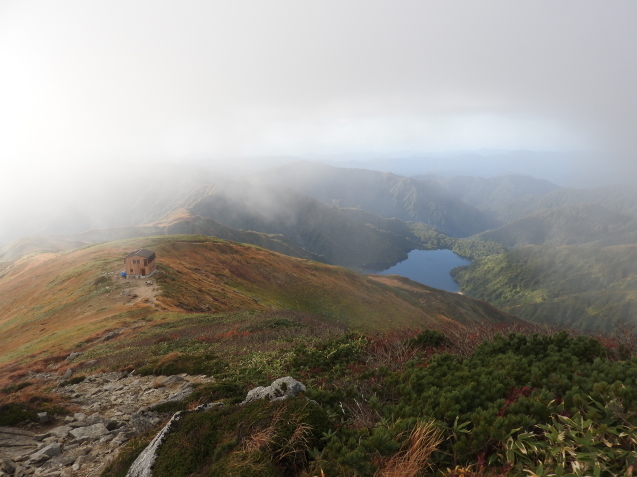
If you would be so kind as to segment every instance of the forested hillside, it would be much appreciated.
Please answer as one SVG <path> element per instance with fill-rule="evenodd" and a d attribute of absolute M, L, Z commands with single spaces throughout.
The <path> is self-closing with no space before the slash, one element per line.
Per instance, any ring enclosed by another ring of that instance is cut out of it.
<path fill-rule="evenodd" d="M 471 265 L 454 270 L 452 274 L 467 295 L 486 300 L 495 306 L 526 319 L 537 322 L 556 324 L 583 330 L 612 330 L 617 324 L 637 325 L 637 245 L 603 247 L 587 246 L 526 246 L 501 254 L 475 260 Z"/>
<path fill-rule="evenodd" d="M 617 213 L 596 204 L 587 204 L 583 205 L 569 205 L 540 210 L 497 229 L 484 232 L 476 235 L 472 239 L 496 242 L 508 248 L 512 248 L 525 245 L 567 245 L 582 244 L 598 241 L 610 241 L 614 244 L 631 244 L 637 232 L 637 217 L 632 215 Z"/>

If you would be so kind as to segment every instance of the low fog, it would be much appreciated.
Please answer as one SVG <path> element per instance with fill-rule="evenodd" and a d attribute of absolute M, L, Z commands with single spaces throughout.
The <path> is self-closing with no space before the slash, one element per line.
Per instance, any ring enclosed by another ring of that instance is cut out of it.
<path fill-rule="evenodd" d="M 629 0 L 603 4 L 592 1 L 462 1 L 443 2 L 335 1 L 307 2 L 151 2 L 7 1 L 0 4 L 0 169 L 3 181 L 0 197 L 0 245 L 23 235 L 74 233 L 91 228 L 137 224 L 160 219 L 162 196 L 178 202 L 195 186 L 255 175 L 258 171 L 303 159 L 344 167 L 366 168 L 409 176 L 426 174 L 490 177 L 513 173 L 547 179 L 562 187 L 592 187 L 635 180 L 637 101 L 636 91 L 637 5 Z M 144 212 L 144 200 L 155 205 Z"/>

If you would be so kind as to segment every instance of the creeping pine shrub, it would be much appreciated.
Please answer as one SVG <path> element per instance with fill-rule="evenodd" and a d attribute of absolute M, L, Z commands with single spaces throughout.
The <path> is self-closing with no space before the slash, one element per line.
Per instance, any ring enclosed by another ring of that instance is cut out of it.
<path fill-rule="evenodd" d="M 411 425 L 416 416 L 431 418 L 444 430 L 445 438 L 437 451 L 431 453 L 431 464 L 438 468 L 466 468 L 472 464 L 498 466 L 511 465 L 505 454 L 506 444 L 509 439 L 525 432 L 539 435 L 541 425 L 551 425 L 554 415 L 573 416 L 582 411 L 585 419 L 604 423 L 604 413 L 593 407 L 586 407 L 591 398 L 601 403 L 611 395 L 621 400 L 627 409 L 637 408 L 637 360 L 611 361 L 607 359 L 605 350 L 597 340 L 587 337 L 569 337 L 565 332 L 550 336 L 510 334 L 481 344 L 471 356 L 463 357 L 447 354 L 436 354 L 424 362 L 410 361 L 401 372 L 387 373 L 379 384 L 379 389 L 391 389 L 395 398 L 373 406 L 373 398 L 368 401 L 381 416 L 373 428 L 352 429 L 344 426 L 328 441 L 325 457 L 355 475 L 372 475 L 377 472 L 378 456 L 391 455 L 404 446 L 405 428 Z"/>
<path fill-rule="evenodd" d="M 167 376 L 184 373 L 195 375 L 201 374 L 210 375 L 215 375 L 221 373 L 228 364 L 212 353 L 204 354 L 186 354 L 177 352 L 173 352 L 145 366 L 141 367 L 137 372 L 141 375 L 154 375 L 158 376 L 163 375 Z"/>
<path fill-rule="evenodd" d="M 415 337 L 411 341 L 412 346 L 417 347 L 438 347 L 449 343 L 449 341 L 446 337 L 445 334 L 439 331 L 431 329 L 428 329 L 421 332 Z"/>
<path fill-rule="evenodd" d="M 24 403 L 7 403 L 5 404 L 0 404 L 0 426 L 11 426 L 24 421 L 37 421 L 37 412 L 34 407 Z"/>
<path fill-rule="evenodd" d="M 84 381 L 87 378 L 84 376 L 77 376 L 72 378 L 69 380 L 63 381 L 57 386 L 62 387 L 77 384 Z"/>
<path fill-rule="evenodd" d="M 300 344 L 293 348 L 293 355 L 289 364 L 291 369 L 295 371 L 310 371 L 321 372 L 329 370 L 335 374 L 342 373 L 346 365 L 354 362 L 360 359 L 363 351 L 367 345 L 367 340 L 363 336 L 356 334 L 350 333 L 337 338 L 330 338 L 318 343 L 312 347 L 309 347 L 305 344 Z"/>
<path fill-rule="evenodd" d="M 192 474 L 224 477 L 230 475 L 262 477 L 269 476 L 298 475 L 307 464 L 312 449 L 321 450 L 325 444 L 320 438 L 329 430 L 329 418 L 321 407 L 302 398 L 298 398 L 273 403 L 258 401 L 242 406 L 229 406 L 205 412 L 188 414 L 179 421 L 160 449 L 152 474 L 157 477 L 184 477 Z"/>
<path fill-rule="evenodd" d="M 1 393 L 6 394 L 10 394 L 15 393 L 27 387 L 32 385 L 34 383 L 28 382 L 25 382 L 5 387 L 1 389 L 0 390 Z"/>
<path fill-rule="evenodd" d="M 51 403 L 39 396 L 35 396 L 27 402 L 13 402 L 0 404 L 0 426 L 12 426 L 27 421 L 37 422 L 38 418 L 37 414 L 41 412 L 47 412 L 51 415 L 57 414 L 62 415 L 70 413 L 65 407 Z"/>

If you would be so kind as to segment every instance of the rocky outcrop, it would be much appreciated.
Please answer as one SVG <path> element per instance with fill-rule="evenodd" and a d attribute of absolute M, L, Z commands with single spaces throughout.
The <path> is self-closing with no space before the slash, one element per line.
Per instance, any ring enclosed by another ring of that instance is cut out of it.
<path fill-rule="evenodd" d="M 240 404 L 243 405 L 256 400 L 267 399 L 271 401 L 277 401 L 295 397 L 300 393 L 306 391 L 306 387 L 300 382 L 289 376 L 278 379 L 272 382 L 270 386 L 264 387 L 257 387 L 249 391 L 245 400 Z"/>
<path fill-rule="evenodd" d="M 177 412 L 172 417 L 168 423 L 164 427 L 153 439 L 149 444 L 133 463 L 126 475 L 126 477 L 151 477 L 152 473 L 152 466 L 156 459 L 157 451 L 171 430 L 175 422 L 177 422 L 180 418 L 183 412 Z"/>
<path fill-rule="evenodd" d="M 80 383 L 56 388 L 55 392 L 60 393 L 73 406 L 80 409 L 76 414 L 63 417 L 48 416 L 49 423 L 34 423 L 30 430 L 12 427 L 0 429 L 0 477 L 90 477 L 99 476 L 103 470 L 114 458 L 122 446 L 135 435 L 158 426 L 169 416 L 151 409 L 154 405 L 185 399 L 194 389 L 194 384 L 214 381 L 210 377 L 181 375 L 166 377 L 149 376 L 143 377 L 133 374 L 117 372 L 96 374 L 88 377 Z M 38 379 L 49 380 L 53 384 L 60 384 L 61 378 L 53 374 L 44 373 L 37 376 Z"/>

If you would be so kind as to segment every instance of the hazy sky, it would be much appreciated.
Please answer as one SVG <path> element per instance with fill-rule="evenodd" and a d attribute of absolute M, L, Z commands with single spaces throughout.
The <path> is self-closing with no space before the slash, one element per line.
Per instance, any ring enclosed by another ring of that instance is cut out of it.
<path fill-rule="evenodd" d="M 0 159 L 6 171 L 9 163 L 106 159 L 177 159 L 210 155 L 333 153 L 352 151 L 436 151 L 487 148 L 550 150 L 605 150 L 625 154 L 637 148 L 637 1 L 561 0 L 277 1 L 258 0 L 206 1 L 15 1 L 0 0 Z"/>

